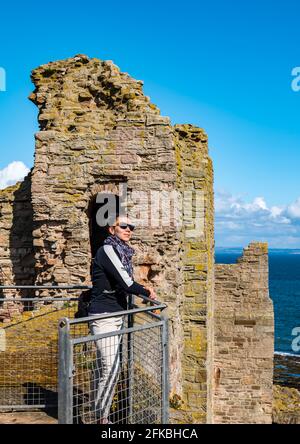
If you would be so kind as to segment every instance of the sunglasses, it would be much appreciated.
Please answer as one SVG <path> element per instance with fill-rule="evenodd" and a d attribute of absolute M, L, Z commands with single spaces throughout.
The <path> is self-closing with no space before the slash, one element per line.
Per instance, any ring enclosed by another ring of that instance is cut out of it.
<path fill-rule="evenodd" d="M 118 226 L 120 228 L 125 230 L 126 228 L 127 230 L 127 226 L 130 230 L 131 231 L 133 231 L 135 229 L 135 225 L 131 224 L 122 223 L 115 225 Z"/>

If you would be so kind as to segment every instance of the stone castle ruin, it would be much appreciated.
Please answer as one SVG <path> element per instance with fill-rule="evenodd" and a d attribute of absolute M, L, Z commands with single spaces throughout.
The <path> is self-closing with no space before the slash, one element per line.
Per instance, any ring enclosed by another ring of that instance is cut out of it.
<path fill-rule="evenodd" d="M 273 351 L 274 331 L 273 307 L 268 290 L 268 252 L 266 243 L 251 242 L 235 265 L 214 265 L 214 216 L 213 165 L 209 156 L 207 135 L 202 129 L 188 124 L 171 125 L 169 117 L 160 116 L 160 111 L 143 92 L 143 82 L 132 78 L 111 62 L 78 55 L 72 58 L 43 65 L 33 71 L 31 78 L 36 88 L 29 98 L 38 108 L 39 131 L 35 135 L 35 153 L 34 166 L 24 181 L 0 192 L 0 285 L 48 285 L 91 284 L 90 269 L 92 257 L 104 234 L 95 223 L 97 208 L 96 195 L 109 193 L 122 199 L 120 190 L 126 187 L 128 206 L 143 205 L 143 201 L 135 203 L 136 195 L 147 197 L 151 192 L 158 196 L 173 192 L 190 195 L 184 211 L 184 221 L 197 210 L 192 194 L 199 194 L 202 198 L 195 226 L 162 223 L 158 212 L 154 213 L 155 224 L 138 225 L 131 242 L 135 250 L 135 279 L 158 290 L 160 299 L 168 305 L 170 344 L 170 372 L 171 396 L 181 398 L 181 421 L 199 423 L 270 423 L 272 418 Z M 5 320 L 5 310 L 0 308 L 0 319 Z"/>

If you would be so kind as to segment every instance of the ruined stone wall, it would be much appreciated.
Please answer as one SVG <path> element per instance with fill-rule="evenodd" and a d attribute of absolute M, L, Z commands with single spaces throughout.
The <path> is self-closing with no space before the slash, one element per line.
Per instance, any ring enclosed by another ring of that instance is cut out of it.
<path fill-rule="evenodd" d="M 32 79 L 36 87 L 30 98 L 39 108 L 39 119 L 41 130 L 36 135 L 35 162 L 32 177 L 32 199 L 34 215 L 33 243 L 35 248 L 37 283 L 50 284 L 89 284 L 91 256 L 89 232 L 89 209 L 92 199 L 100 192 L 108 191 L 120 195 L 119 185 L 125 183 L 128 189 L 129 205 L 142 203 L 148 199 L 150 190 L 158 192 L 175 190 L 176 181 L 176 163 L 173 133 L 169 118 L 160 116 L 159 111 L 142 92 L 142 82 L 134 80 L 111 62 L 80 56 L 71 59 L 47 64 L 33 71 Z M 182 290 L 180 267 L 180 234 L 174 225 L 163 226 L 157 211 L 146 226 L 138 226 L 131 241 L 137 252 L 134 262 L 136 271 L 135 280 L 152 285 L 160 291 L 160 298 L 169 305 L 171 348 L 170 354 L 172 391 L 181 391 L 181 371 L 180 344 L 182 340 L 182 329 L 179 308 Z M 136 192 L 145 192 L 141 201 L 136 201 Z"/>
<path fill-rule="evenodd" d="M 274 328 L 273 303 L 269 297 L 268 284 L 268 255 L 267 244 L 252 242 L 244 251 L 243 255 L 236 264 L 216 264 L 215 269 L 215 308 L 214 317 L 215 321 L 214 354 L 213 411 L 213 423 L 272 423 L 272 394 L 273 374 Z"/>
<path fill-rule="evenodd" d="M 0 285 L 32 285 L 34 282 L 34 258 L 32 240 L 32 234 L 33 216 L 31 202 L 31 178 L 29 174 L 24 181 L 0 191 Z M 29 294 L 24 290 L 22 291 L 4 291 L 0 292 L 0 297 L 20 295 L 24 297 Z M 7 310 L 0 306 L 0 320 L 9 318 Z M 10 307 L 10 312 L 13 312 L 12 307 Z"/>
<path fill-rule="evenodd" d="M 209 309 L 213 296 L 214 254 L 214 218 L 213 195 L 213 171 L 212 162 L 208 154 L 208 141 L 207 136 L 203 130 L 191 125 L 175 125 L 175 133 L 178 175 L 177 182 L 177 188 L 182 192 L 188 191 L 189 195 L 185 196 L 184 202 L 183 215 L 185 223 L 182 227 L 182 259 L 181 264 L 184 282 L 184 295 L 181 307 L 181 315 L 184 332 L 182 359 L 183 375 L 183 410 L 189 413 L 187 417 L 188 422 L 205 423 L 207 419 L 207 408 L 209 401 L 209 384 L 211 369 L 208 340 L 210 316 Z M 188 204 L 192 199 L 192 206 Z"/>
<path fill-rule="evenodd" d="M 185 411 L 192 411 L 191 420 L 204 422 L 206 417 L 207 389 L 206 381 L 207 333 L 207 301 L 212 298 L 213 223 L 212 164 L 208 156 L 207 137 L 202 130 L 191 125 L 178 125 L 173 129 L 168 118 L 160 116 L 159 110 L 142 92 L 142 82 L 134 80 L 109 61 L 105 62 L 80 55 L 74 58 L 44 65 L 32 72 L 32 79 L 36 87 L 30 98 L 39 108 L 40 131 L 36 134 L 35 165 L 32 173 L 31 194 L 25 198 L 31 207 L 31 224 L 28 231 L 31 242 L 31 275 L 37 284 L 90 284 L 90 270 L 91 256 L 89 224 L 91 202 L 98 192 L 108 191 L 120 195 L 119 185 L 125 183 L 129 192 L 129 205 L 143 204 L 150 196 L 137 203 L 135 193 L 139 191 L 169 192 L 199 190 L 203 191 L 203 201 L 198 217 L 201 221 L 199 230 L 192 238 L 183 227 L 178 228 L 175 214 L 170 213 L 170 220 L 163 224 L 162 213 L 169 211 L 168 205 L 161 201 L 159 210 L 153 212 L 153 201 L 148 200 L 152 207 L 151 219 L 145 227 L 141 226 L 135 231 L 132 242 L 137 252 L 135 259 L 136 279 L 145 284 L 152 284 L 159 292 L 159 297 L 169 305 L 168 314 L 170 318 L 170 339 L 171 393 L 183 396 Z M 188 222 L 191 215 L 186 211 L 184 216 Z"/>
<path fill-rule="evenodd" d="M 134 221 L 135 212 L 148 204 L 146 225 L 138 225 L 131 242 L 136 251 L 134 258 L 135 279 L 158 290 L 159 299 L 168 304 L 170 340 L 170 372 L 171 394 L 182 397 L 180 422 L 194 423 L 216 422 L 270 422 L 272 402 L 273 347 L 273 309 L 268 293 L 268 261 L 266 244 L 251 243 L 237 264 L 214 266 L 214 218 L 213 167 L 208 152 L 207 136 L 203 130 L 192 125 L 171 125 L 169 118 L 161 116 L 159 110 L 142 91 L 143 82 L 133 79 L 110 61 L 103 61 L 79 55 L 72 58 L 44 65 L 31 72 L 35 90 L 29 97 L 39 108 L 40 131 L 36 133 L 35 161 L 32 173 L 20 184 L 0 192 L 0 258 L 1 284 L 90 284 L 91 247 L 90 242 L 91 205 L 98 193 L 109 192 L 122 197 L 127 192 L 129 212 Z M 169 199 L 161 201 L 162 195 L 174 192 L 181 194 L 183 205 L 183 219 L 178 227 L 177 215 L 169 206 Z"/>

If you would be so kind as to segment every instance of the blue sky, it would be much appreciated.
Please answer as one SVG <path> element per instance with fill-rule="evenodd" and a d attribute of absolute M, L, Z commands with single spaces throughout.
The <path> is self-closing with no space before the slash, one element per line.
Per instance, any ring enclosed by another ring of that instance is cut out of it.
<path fill-rule="evenodd" d="M 116 1 L 112 3 L 102 1 L 64 2 L 54 0 L 47 5 L 33 0 L 25 3 L 8 3 L 1 6 L 1 29 L 0 67 L 5 69 L 7 78 L 6 91 L 0 93 L 0 181 L 8 175 L 6 167 L 14 161 L 21 161 L 28 167 L 33 166 L 34 140 L 33 135 L 37 128 L 35 107 L 27 98 L 33 88 L 30 79 L 30 71 L 41 64 L 83 53 L 93 57 L 111 60 L 134 78 L 144 80 L 144 91 L 160 109 L 162 114 L 170 116 L 172 123 L 192 123 L 204 128 L 209 135 L 210 153 L 214 161 L 216 204 L 216 244 L 226 246 L 242 246 L 253 240 L 266 240 L 271 247 L 300 247 L 300 191 L 299 187 L 300 143 L 300 94 L 291 90 L 292 69 L 300 65 L 300 36 L 299 32 L 300 2 L 295 0 L 280 1 L 256 0 L 239 2 L 235 0 L 205 2 L 188 0 L 184 2 L 170 1 Z"/>

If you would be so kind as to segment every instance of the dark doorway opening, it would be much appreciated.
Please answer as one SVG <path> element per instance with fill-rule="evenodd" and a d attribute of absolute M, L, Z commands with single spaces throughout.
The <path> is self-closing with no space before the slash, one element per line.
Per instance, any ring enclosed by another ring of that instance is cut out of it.
<path fill-rule="evenodd" d="M 96 195 L 91 201 L 89 210 L 90 240 L 92 258 L 94 259 L 98 249 L 103 245 L 104 241 L 109 234 L 108 229 L 108 223 L 104 226 L 100 225 L 97 220 L 97 215 L 99 211 L 104 207 L 104 208 L 101 212 L 102 216 L 107 220 L 110 216 L 119 215 L 120 207 L 120 201 L 119 196 L 111 194 L 110 197 L 104 197 L 108 194 L 103 192 L 103 201 L 100 203 L 96 201 L 99 200 Z"/>

